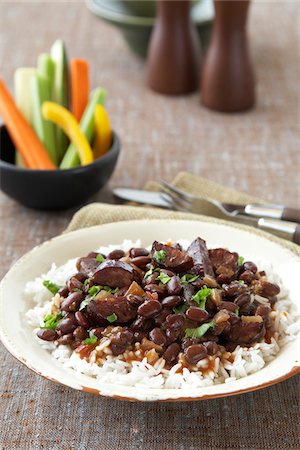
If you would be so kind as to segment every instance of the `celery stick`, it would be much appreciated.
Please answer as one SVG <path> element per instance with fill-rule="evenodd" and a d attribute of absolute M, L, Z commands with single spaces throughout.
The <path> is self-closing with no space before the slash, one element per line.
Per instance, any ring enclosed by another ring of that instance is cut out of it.
<path fill-rule="evenodd" d="M 43 53 L 38 56 L 37 65 L 37 70 L 39 74 L 49 79 L 51 87 L 51 94 L 53 89 L 54 78 L 55 66 L 53 60 L 50 55 L 46 53 Z"/>
<path fill-rule="evenodd" d="M 80 128 L 87 138 L 91 144 L 94 136 L 95 129 L 94 116 L 94 112 L 96 104 L 104 104 L 106 97 L 106 91 L 102 88 L 98 88 L 91 93 L 89 101 L 80 122 Z M 76 148 L 73 144 L 70 144 L 60 165 L 60 169 L 66 169 L 75 167 L 79 165 L 80 163 L 79 157 Z"/>
<path fill-rule="evenodd" d="M 30 90 L 30 81 L 32 77 L 36 74 L 36 68 L 20 68 L 15 71 L 14 78 L 14 88 L 15 100 L 18 107 L 25 117 L 29 123 L 31 123 L 32 117 L 32 106 Z M 15 161 L 16 165 L 24 167 L 25 165 L 21 156 L 19 152 L 16 152 L 16 157 Z"/>
<path fill-rule="evenodd" d="M 54 77 L 52 95 L 52 100 L 68 109 L 69 103 L 68 63 L 67 59 L 67 55 L 64 43 L 61 39 L 57 39 L 51 48 L 51 57 L 54 63 Z M 57 151 L 59 162 L 63 157 L 68 146 L 68 142 L 69 142 L 67 137 L 60 128 L 56 127 L 56 137 Z"/>
<path fill-rule="evenodd" d="M 32 122 L 33 127 L 35 131 L 39 138 L 46 148 L 51 159 L 55 165 L 58 165 L 57 153 L 55 143 L 55 129 L 52 123 L 44 119 L 41 112 L 41 107 L 44 101 L 51 100 L 51 87 L 50 82 L 48 78 L 39 74 L 32 77 L 31 82 L 31 90 L 33 111 Z"/>

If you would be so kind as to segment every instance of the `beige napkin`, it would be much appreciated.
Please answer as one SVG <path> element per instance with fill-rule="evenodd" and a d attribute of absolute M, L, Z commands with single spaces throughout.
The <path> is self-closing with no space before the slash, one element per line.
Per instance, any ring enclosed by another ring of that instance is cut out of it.
<path fill-rule="evenodd" d="M 125 205 L 112 205 L 100 203 L 92 203 L 80 209 L 73 217 L 65 232 L 100 224 L 131 220 L 172 219 L 195 220 L 225 224 L 229 224 L 233 227 L 246 230 L 259 236 L 264 236 L 271 240 L 280 244 L 300 256 L 300 247 L 293 243 L 255 228 L 231 221 L 225 220 L 223 214 L 212 207 L 204 199 L 202 204 L 201 215 L 197 214 L 185 213 L 149 207 Z M 187 192 L 205 197 L 210 197 L 221 201 L 242 204 L 253 202 L 262 202 L 262 200 L 217 184 L 213 182 L 185 172 L 180 172 L 171 184 Z M 159 190 L 159 184 L 155 182 L 149 182 L 144 188 L 155 191 Z"/>

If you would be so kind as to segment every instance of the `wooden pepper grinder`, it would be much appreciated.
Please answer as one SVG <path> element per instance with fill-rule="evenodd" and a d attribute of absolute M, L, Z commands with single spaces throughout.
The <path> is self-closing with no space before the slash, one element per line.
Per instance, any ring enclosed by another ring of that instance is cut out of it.
<path fill-rule="evenodd" d="M 249 0 L 236 0 L 232 1 L 224 0 L 215 0 L 215 17 L 211 41 L 207 53 L 204 63 L 202 75 L 202 87 L 201 91 L 202 103 L 208 108 L 223 112 L 236 112 L 246 110 L 254 106 L 255 100 L 254 77 L 253 70 L 248 48 L 248 44 L 246 32 L 246 25 L 249 6 Z"/>
<path fill-rule="evenodd" d="M 148 55 L 147 80 L 148 84 L 153 90 L 163 94 L 172 95 L 178 95 L 192 92 L 198 88 L 199 84 L 199 71 L 200 49 L 199 41 L 196 30 L 192 22 L 190 15 L 190 9 L 191 5 L 190 0 L 158 0 L 157 5 L 157 18 L 150 42 L 149 46 Z"/>

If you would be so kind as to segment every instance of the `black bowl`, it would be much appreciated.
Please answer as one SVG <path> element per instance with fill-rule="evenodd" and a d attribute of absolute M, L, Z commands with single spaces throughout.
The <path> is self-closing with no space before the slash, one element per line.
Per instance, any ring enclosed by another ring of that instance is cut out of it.
<path fill-rule="evenodd" d="M 108 152 L 102 157 L 96 160 L 91 164 L 72 169 L 56 170 L 35 170 L 19 167 L 14 164 L 15 158 L 15 148 L 4 125 L 0 129 L 0 187 L 2 191 L 10 197 L 28 207 L 45 210 L 54 210 L 70 208 L 81 204 L 106 184 L 112 174 L 118 159 L 120 148 L 120 141 L 117 135 L 113 132 L 113 141 L 112 146 Z"/>

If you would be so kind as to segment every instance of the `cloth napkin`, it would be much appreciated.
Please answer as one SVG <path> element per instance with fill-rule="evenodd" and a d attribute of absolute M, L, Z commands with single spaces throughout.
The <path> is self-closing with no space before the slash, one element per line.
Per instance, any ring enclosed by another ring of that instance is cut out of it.
<path fill-rule="evenodd" d="M 201 214 L 193 214 L 161 209 L 159 208 L 125 205 L 112 205 L 100 203 L 92 203 L 80 209 L 73 217 L 65 232 L 73 231 L 78 229 L 106 223 L 112 223 L 120 221 L 154 219 L 172 219 L 195 220 L 218 223 L 228 223 L 228 218 L 214 207 L 210 205 L 207 201 L 203 200 L 201 204 Z M 253 202 L 262 204 L 263 200 L 225 187 L 206 179 L 184 172 L 180 172 L 171 184 L 189 193 L 203 197 L 209 197 L 217 200 L 231 203 L 242 204 Z M 236 228 L 244 229 L 260 236 L 266 236 L 268 239 L 278 243 L 291 250 L 298 255 L 300 255 L 300 247 L 293 243 L 274 235 L 253 227 L 250 227 L 240 223 L 230 221 L 230 225 Z M 152 191 L 157 191 L 161 188 L 158 183 L 151 181 L 146 184 L 145 189 Z"/>

